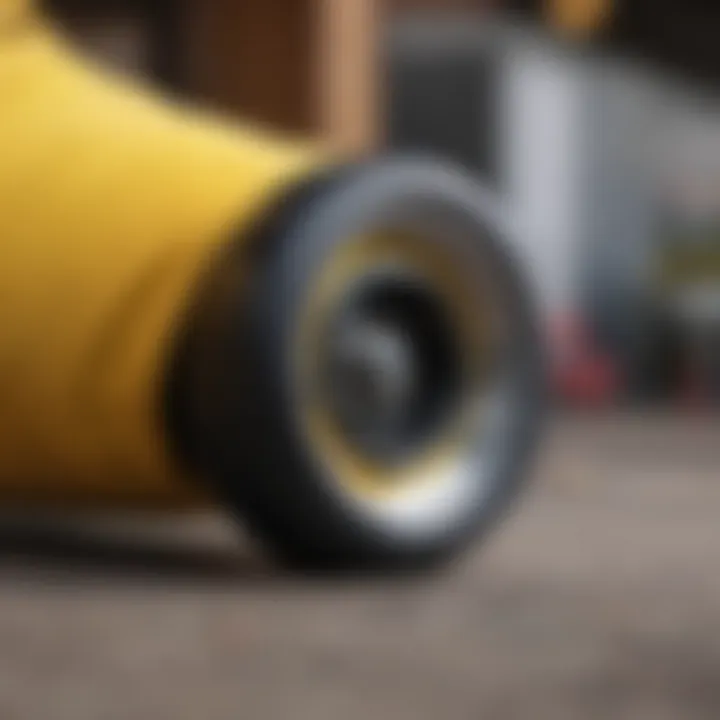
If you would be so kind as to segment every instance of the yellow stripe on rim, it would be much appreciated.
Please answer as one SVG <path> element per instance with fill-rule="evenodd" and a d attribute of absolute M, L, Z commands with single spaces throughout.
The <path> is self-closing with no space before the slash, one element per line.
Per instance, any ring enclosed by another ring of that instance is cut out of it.
<path fill-rule="evenodd" d="M 438 482 L 443 473 L 457 463 L 470 439 L 467 432 L 470 403 L 466 402 L 433 443 L 410 462 L 397 467 L 384 466 L 365 456 L 349 443 L 314 388 L 322 333 L 351 284 L 381 267 L 399 266 L 420 276 L 439 297 L 465 351 L 463 359 L 464 373 L 474 386 L 480 380 L 486 355 L 487 322 L 478 299 L 478 277 L 451 245 L 401 233 L 387 233 L 360 237 L 344 244 L 332 253 L 321 268 L 297 326 L 297 380 L 302 400 L 299 412 L 305 433 L 317 457 L 333 473 L 339 484 L 356 497 L 374 500 L 386 500 L 396 497 L 398 493 L 415 490 L 427 483 Z M 475 388 L 471 387 L 465 400 L 475 396 Z"/>

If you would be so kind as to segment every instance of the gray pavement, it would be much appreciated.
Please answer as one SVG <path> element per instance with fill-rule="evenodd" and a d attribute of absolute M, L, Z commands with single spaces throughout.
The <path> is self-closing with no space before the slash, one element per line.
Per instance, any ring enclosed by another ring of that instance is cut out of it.
<path fill-rule="evenodd" d="M 0 524 L 0 720 L 385 720 L 687 720 L 720 718 L 720 421 L 614 417 L 559 420 L 548 442 L 534 488 L 488 546 L 440 577 L 400 582 L 363 581 L 333 584 L 284 578 L 238 543 L 234 530 L 219 518 L 100 522 L 102 529 L 79 524 L 47 534 Z"/>

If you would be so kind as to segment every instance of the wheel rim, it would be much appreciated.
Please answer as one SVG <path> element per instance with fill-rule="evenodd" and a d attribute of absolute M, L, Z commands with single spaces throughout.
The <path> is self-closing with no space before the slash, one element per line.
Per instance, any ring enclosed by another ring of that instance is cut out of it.
<path fill-rule="evenodd" d="M 410 508 L 414 500 L 426 506 L 453 491 L 466 493 L 471 483 L 477 490 L 477 448 L 487 416 L 478 411 L 492 395 L 502 395 L 491 379 L 493 322 L 483 311 L 492 306 L 476 268 L 463 262 L 451 244 L 438 243 L 436 239 L 388 232 L 347 242 L 324 263 L 298 328 L 299 384 L 304 389 L 301 414 L 309 445 L 338 485 L 353 500 L 393 512 Z M 332 346 L 341 327 L 352 340 L 343 346 L 345 364 L 372 371 L 371 385 L 383 386 L 376 401 L 387 405 L 385 416 L 374 407 L 370 391 L 348 401 L 333 362 Z M 416 423 L 409 433 L 388 432 L 408 418 L 408 403 Z M 359 427 L 353 427 L 352 412 L 364 400 L 367 413 Z M 394 313 L 371 312 L 384 305 L 396 311 L 394 321 L 387 319 Z M 405 381 L 387 382 L 387 375 L 402 375 Z M 421 316 L 435 315 L 434 322 L 416 322 Z M 426 361 L 434 353 L 437 367 Z M 364 425 L 377 432 L 363 432 Z M 394 361 L 399 368 L 388 368 Z"/>

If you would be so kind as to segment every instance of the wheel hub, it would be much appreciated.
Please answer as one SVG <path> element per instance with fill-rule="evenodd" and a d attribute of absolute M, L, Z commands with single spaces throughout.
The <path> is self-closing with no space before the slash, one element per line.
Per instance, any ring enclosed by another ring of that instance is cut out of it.
<path fill-rule="evenodd" d="M 336 408 L 348 424 L 364 434 L 387 432 L 398 426 L 406 415 L 418 390 L 417 358 L 411 340 L 402 333 L 402 329 L 376 321 L 364 320 L 349 325 L 339 337 L 333 361 Z"/>
<path fill-rule="evenodd" d="M 382 462 L 402 460 L 429 439 L 458 390 L 459 358 L 453 335 L 436 300 L 426 288 L 392 277 L 368 285 L 352 296 L 334 324 L 326 351 L 325 378 L 325 394 L 336 423 L 354 446 L 364 454 Z"/>

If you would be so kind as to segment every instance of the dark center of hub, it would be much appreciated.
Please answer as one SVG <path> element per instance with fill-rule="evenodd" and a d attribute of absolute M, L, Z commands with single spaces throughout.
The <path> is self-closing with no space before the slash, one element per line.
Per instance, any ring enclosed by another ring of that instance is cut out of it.
<path fill-rule="evenodd" d="M 453 331 L 446 307 L 433 291 L 417 280 L 392 275 L 368 280 L 351 291 L 330 329 L 324 366 L 324 390 L 333 418 L 347 439 L 365 455 L 379 461 L 403 461 L 430 442 L 453 408 L 460 394 L 461 352 L 457 335 Z"/>

